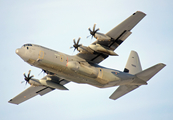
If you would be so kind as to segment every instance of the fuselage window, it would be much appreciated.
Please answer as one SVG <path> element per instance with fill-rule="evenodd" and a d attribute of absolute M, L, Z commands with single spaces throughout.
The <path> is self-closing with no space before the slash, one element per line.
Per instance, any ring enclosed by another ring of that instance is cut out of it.
<path fill-rule="evenodd" d="M 29 49 L 29 47 L 26 48 Z"/>
<path fill-rule="evenodd" d="M 60 55 L 60 61 L 63 62 L 63 56 Z"/>

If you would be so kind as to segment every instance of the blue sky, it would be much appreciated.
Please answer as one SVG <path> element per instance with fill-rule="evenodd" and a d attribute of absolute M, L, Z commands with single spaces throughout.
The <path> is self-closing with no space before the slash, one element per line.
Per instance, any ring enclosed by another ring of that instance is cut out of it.
<path fill-rule="evenodd" d="M 173 83 L 172 70 L 173 66 L 172 62 L 173 58 L 173 27 L 172 20 L 173 22 L 172 8 L 173 2 L 170 0 L 147 0 L 143 1 L 135 0 L 85 0 L 81 1 L 77 0 L 24 0 L 12 0 L 4 1 L 0 0 L 0 52 L 1 56 L 0 69 L 1 74 L 0 101 L 0 119 L 3 120 L 15 119 L 20 120 L 40 119 L 45 120 L 49 119 L 54 120 L 60 119 L 63 120 L 93 120 L 97 119 L 102 120 L 116 120 L 114 119 L 123 120 L 127 119 L 130 120 L 138 119 L 143 120 L 151 120 L 155 119 L 160 120 L 166 119 L 169 120 L 173 118 Z M 148 15 L 132 30 L 132 34 L 115 52 L 120 55 L 117 57 L 110 57 L 100 64 L 106 67 L 123 70 L 131 50 L 134 50 L 138 52 L 142 64 L 142 68 L 145 69 L 157 63 L 165 63 L 167 66 L 149 81 L 147 86 L 142 86 L 136 90 L 126 95 L 115 101 L 109 99 L 109 97 L 117 87 L 102 89 L 87 85 L 82 85 L 74 83 L 67 84 L 66 86 L 70 90 L 67 92 L 56 90 L 42 97 L 38 96 L 19 105 L 8 104 L 8 100 L 12 98 L 30 86 L 19 83 L 23 80 L 23 73 L 31 69 L 35 77 L 39 79 L 43 77 L 43 74 L 38 76 L 41 70 L 31 66 L 26 63 L 15 54 L 15 50 L 26 43 L 32 43 L 41 45 L 71 55 L 78 53 L 68 48 L 73 45 L 73 38 L 81 37 L 81 43 L 86 46 L 90 45 L 95 40 L 87 39 L 86 38 L 89 34 L 88 27 L 92 27 L 95 22 L 100 29 L 100 32 L 105 33 L 117 25 L 132 14 L 138 10 L 146 13 Z"/>

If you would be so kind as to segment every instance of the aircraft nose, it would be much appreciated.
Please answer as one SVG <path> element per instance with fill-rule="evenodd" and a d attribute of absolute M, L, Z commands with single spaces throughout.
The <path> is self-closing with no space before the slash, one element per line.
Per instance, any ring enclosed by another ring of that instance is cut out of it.
<path fill-rule="evenodd" d="M 25 61 L 27 61 L 28 60 L 28 56 L 26 56 L 25 51 L 24 49 L 20 48 L 19 48 L 15 50 L 15 53 L 19 56 Z"/>
<path fill-rule="evenodd" d="M 15 53 L 16 51 L 16 54 L 19 54 L 19 49 L 16 49 Z"/>
<path fill-rule="evenodd" d="M 17 50 L 15 51 L 17 55 L 22 56 L 24 55 L 24 51 L 20 48 L 17 48 L 19 49 L 15 49 Z"/>

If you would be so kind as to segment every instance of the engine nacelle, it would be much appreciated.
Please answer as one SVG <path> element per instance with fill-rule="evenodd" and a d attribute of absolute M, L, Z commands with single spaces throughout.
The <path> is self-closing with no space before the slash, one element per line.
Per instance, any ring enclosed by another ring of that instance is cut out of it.
<path fill-rule="evenodd" d="M 82 45 L 83 46 L 78 47 L 77 51 L 78 50 L 80 52 L 86 53 L 84 52 L 89 53 L 93 53 L 93 51 L 87 47 Z"/>
<path fill-rule="evenodd" d="M 95 33 L 94 37 L 98 40 L 109 40 L 112 39 L 108 36 L 102 33 L 97 33 L 99 32 Z"/>
<path fill-rule="evenodd" d="M 43 80 L 45 79 L 41 80 L 43 79 L 39 80 L 39 81 L 42 85 L 50 87 L 55 89 L 64 90 L 68 90 L 66 87 L 60 84 L 56 83 L 52 81 L 50 80 L 52 79 L 48 80 Z"/>
<path fill-rule="evenodd" d="M 40 79 L 42 80 L 34 79 L 30 79 L 29 82 L 30 85 L 37 86 L 47 86 L 55 89 L 64 90 L 69 90 L 67 88 L 62 85 L 59 84 L 51 81 L 52 80 L 48 80 L 42 79 L 44 80 Z"/>
<path fill-rule="evenodd" d="M 83 75 L 93 77 L 91 78 L 96 78 L 98 76 L 98 72 L 97 69 L 91 66 L 85 65 L 85 63 L 73 61 L 69 61 L 71 62 L 68 62 L 67 67 L 72 70 L 78 73 Z"/>
<path fill-rule="evenodd" d="M 36 86 L 41 86 L 42 85 L 39 81 L 38 79 L 32 79 L 34 78 L 30 79 L 28 83 L 31 85 Z"/>
<path fill-rule="evenodd" d="M 88 46 L 90 47 L 90 48 L 95 51 L 100 53 L 104 53 L 109 55 L 118 56 L 118 54 L 117 54 L 113 51 L 111 50 L 107 47 L 103 46 L 99 44 L 94 44 L 96 45 L 92 44 Z"/>

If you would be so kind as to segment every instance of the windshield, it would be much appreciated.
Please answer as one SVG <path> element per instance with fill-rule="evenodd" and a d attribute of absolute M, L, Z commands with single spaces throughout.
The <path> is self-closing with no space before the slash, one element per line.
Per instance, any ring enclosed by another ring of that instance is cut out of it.
<path fill-rule="evenodd" d="M 32 46 L 32 44 L 24 44 L 23 46 L 25 47 L 26 46 Z"/>

